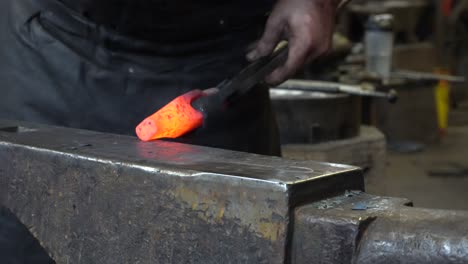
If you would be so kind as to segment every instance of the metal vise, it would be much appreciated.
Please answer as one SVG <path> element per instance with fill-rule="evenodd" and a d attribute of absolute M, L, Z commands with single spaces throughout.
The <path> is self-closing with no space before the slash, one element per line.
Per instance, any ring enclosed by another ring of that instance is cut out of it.
<path fill-rule="evenodd" d="M 158 141 L 149 143 L 139 142 L 136 138 L 72 129 L 5 121 L 0 121 L 0 203 L 9 208 L 30 230 L 57 263 L 447 263 L 468 263 L 468 212 L 461 212 L 411 208 L 409 200 L 374 196 L 364 193 L 363 178 L 359 168 L 342 165 L 291 161 L 278 158 Z"/>

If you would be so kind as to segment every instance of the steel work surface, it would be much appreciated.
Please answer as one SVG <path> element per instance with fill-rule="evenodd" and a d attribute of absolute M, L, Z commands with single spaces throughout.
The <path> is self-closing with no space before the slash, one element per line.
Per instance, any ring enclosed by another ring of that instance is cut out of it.
<path fill-rule="evenodd" d="M 363 264 L 386 263 L 461 263 L 468 263 L 468 211 L 455 211 L 414 208 L 409 200 L 400 198 L 381 197 L 359 192 L 349 192 L 343 195 L 297 207 L 295 211 L 295 224 L 292 251 L 292 262 L 297 264 L 316 263 L 356 263 Z"/>
<path fill-rule="evenodd" d="M 361 171 L 355 167 L 309 162 L 288 161 L 283 159 L 160 141 L 147 143 L 139 142 L 137 138 L 79 130 L 36 125 L 11 121 L 0 121 L 0 203 L 11 209 L 30 230 L 58 263 L 231 263 L 284 263 L 290 260 L 294 210 L 298 206 L 334 196 L 349 190 L 364 190 Z"/>

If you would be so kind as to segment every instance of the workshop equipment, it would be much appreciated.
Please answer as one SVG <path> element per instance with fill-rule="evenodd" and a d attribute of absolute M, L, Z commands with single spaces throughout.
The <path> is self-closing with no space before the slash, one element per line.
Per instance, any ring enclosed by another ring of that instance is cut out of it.
<path fill-rule="evenodd" d="M 386 135 L 393 145 L 401 146 L 408 145 L 412 145 L 421 146 L 421 144 L 430 143 L 440 140 L 444 134 L 445 129 L 448 125 L 448 116 L 451 99 L 449 93 L 450 88 L 455 84 L 463 85 L 466 77 L 449 74 L 446 72 L 433 72 L 437 68 L 436 51 L 432 44 L 422 43 L 421 44 L 403 45 L 397 46 L 394 51 L 395 70 L 391 73 L 391 81 L 388 86 L 398 91 L 399 97 L 399 101 L 397 105 L 392 106 L 377 102 L 376 107 L 377 125 Z M 408 151 L 414 147 L 403 150 Z"/>
<path fill-rule="evenodd" d="M 396 36 L 398 36 L 399 40 L 409 43 L 415 43 L 420 41 L 421 36 L 418 34 L 420 30 L 421 25 L 427 25 L 428 22 L 424 15 L 430 10 L 432 0 L 364 0 L 362 1 L 352 1 L 347 7 L 347 12 L 343 13 L 344 18 L 343 22 L 345 25 L 348 36 L 352 33 L 358 33 L 355 31 L 351 32 L 352 28 L 357 27 L 362 27 L 364 22 L 370 17 L 368 16 L 383 14 L 390 14 L 394 17 L 393 30 Z"/>
<path fill-rule="evenodd" d="M 439 131 L 440 136 L 442 137 L 446 135 L 448 127 L 448 120 L 450 109 L 450 93 L 451 87 L 449 82 L 440 80 L 434 89 L 434 95 L 435 101 L 434 99 L 437 115 L 437 120 Z"/>
<path fill-rule="evenodd" d="M 421 72 L 405 70 L 396 70 L 392 72 L 392 77 L 395 78 L 401 78 L 409 80 L 418 81 L 441 81 L 459 83 L 463 83 L 466 81 L 465 77 L 446 74 L 435 73 Z"/>
<path fill-rule="evenodd" d="M 358 136 L 361 123 L 361 101 L 360 96 L 376 98 L 383 98 L 392 103 L 396 102 L 398 97 L 395 91 L 391 90 L 388 92 L 376 91 L 374 86 L 370 84 L 353 85 L 340 83 L 308 80 L 300 80 L 294 79 L 286 82 L 274 88 L 270 88 L 270 97 L 273 103 L 280 131 L 281 144 L 313 144 L 353 138 Z"/>
<path fill-rule="evenodd" d="M 289 80 L 284 83 L 276 87 L 275 86 L 275 90 L 280 89 L 290 90 L 305 91 L 313 92 L 334 93 L 340 93 L 352 95 L 363 96 L 368 97 L 383 98 L 388 100 L 389 102 L 394 103 L 397 101 L 398 97 L 396 90 L 391 90 L 387 92 L 376 91 L 375 86 L 369 83 L 364 83 L 360 85 L 355 85 L 340 83 L 319 81 L 305 80 Z"/>
<path fill-rule="evenodd" d="M 361 120 L 361 100 L 359 97 L 342 94 L 315 92 L 297 90 L 281 89 L 270 89 L 270 96 L 274 108 L 279 130 L 281 144 L 315 144 L 330 141 L 346 139 L 355 137 L 359 135 Z"/>
<path fill-rule="evenodd" d="M 10 209 L 28 228 L 57 263 L 295 263 L 468 263 L 468 212 L 412 208 L 409 200 L 376 196 L 363 193 L 363 181 L 360 169 L 344 165 L 293 161 L 277 158 L 161 141 L 143 142 L 131 137 L 12 121 L 0 121 L 0 203 Z"/>
<path fill-rule="evenodd" d="M 271 55 L 257 60 L 246 67 L 236 76 L 221 83 L 214 89 L 210 89 L 211 92 L 204 92 L 200 90 L 191 91 L 175 99 L 163 108 L 141 122 L 136 128 L 136 133 L 141 140 L 146 141 L 164 138 L 177 138 L 203 125 L 203 119 L 211 113 L 222 111 L 231 104 L 235 103 L 236 99 L 246 93 L 259 83 L 263 81 L 268 74 L 286 61 L 289 49 L 287 44 L 282 44 Z"/>
<path fill-rule="evenodd" d="M 392 68 L 394 37 L 393 29 L 394 19 L 391 14 L 379 14 L 370 16 L 366 25 L 366 30 L 364 39 L 366 60 L 366 71 L 369 73 L 375 74 L 385 81 L 389 79 Z"/>

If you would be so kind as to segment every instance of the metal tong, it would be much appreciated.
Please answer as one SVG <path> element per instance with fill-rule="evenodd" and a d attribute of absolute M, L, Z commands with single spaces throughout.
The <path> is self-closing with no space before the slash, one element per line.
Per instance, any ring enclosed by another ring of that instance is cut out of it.
<path fill-rule="evenodd" d="M 265 79 L 267 75 L 274 71 L 276 68 L 285 63 L 287 59 L 289 49 L 287 44 L 283 44 L 285 45 L 281 45 L 269 56 L 261 58 L 254 62 L 249 65 L 232 78 L 224 81 L 217 86 L 219 90 L 220 95 L 226 98 L 237 95 L 241 95 L 246 93 L 256 85 L 260 83 Z"/>
<path fill-rule="evenodd" d="M 275 69 L 286 62 L 289 49 L 287 44 L 283 44 L 278 46 L 276 50 L 269 56 L 261 58 L 250 64 L 242 70 L 235 76 L 222 82 L 215 87 L 217 91 L 209 96 L 202 97 L 193 102 L 192 106 L 205 114 L 212 111 L 218 111 L 224 105 L 236 99 L 237 97 L 245 94 L 258 84 L 262 82 L 266 76 L 275 70 Z"/>

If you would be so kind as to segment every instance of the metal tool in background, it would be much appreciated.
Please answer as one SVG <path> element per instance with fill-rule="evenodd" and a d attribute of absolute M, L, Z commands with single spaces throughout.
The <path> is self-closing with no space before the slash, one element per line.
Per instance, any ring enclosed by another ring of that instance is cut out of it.
<path fill-rule="evenodd" d="M 402 78 L 410 80 L 431 81 L 444 81 L 462 83 L 466 81 L 465 77 L 442 74 L 429 73 L 412 71 L 404 70 L 396 70 L 391 73 L 391 77 L 396 78 Z"/>
<path fill-rule="evenodd" d="M 303 91 L 314 92 L 337 93 L 343 93 L 353 95 L 370 97 L 383 98 L 388 100 L 389 102 L 394 103 L 398 100 L 398 96 L 396 90 L 391 90 L 388 92 L 376 91 L 374 86 L 370 84 L 353 85 L 331 82 L 316 81 L 304 80 L 290 80 L 278 86 L 273 88 L 274 89 L 298 90 Z"/>

